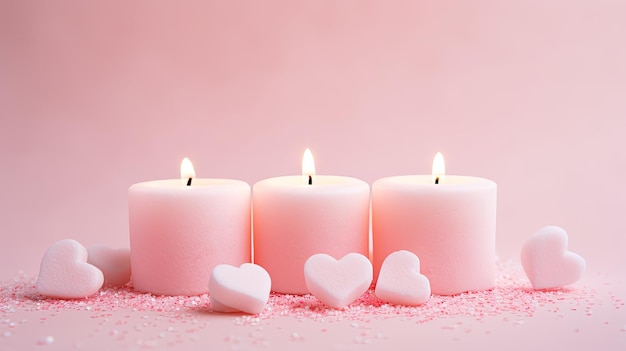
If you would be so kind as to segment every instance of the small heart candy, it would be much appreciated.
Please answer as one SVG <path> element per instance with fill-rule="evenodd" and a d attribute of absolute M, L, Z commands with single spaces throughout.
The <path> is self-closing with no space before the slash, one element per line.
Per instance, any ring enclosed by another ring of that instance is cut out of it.
<path fill-rule="evenodd" d="M 39 275 L 36 284 L 36 288 L 39 293 L 46 296 L 60 298 L 83 298 L 94 294 L 102 287 L 104 278 L 103 273 L 96 267 L 86 262 L 88 255 L 86 248 L 76 241 L 70 239 L 66 239 L 58 242 L 49 247 L 42 259 Z"/>
<path fill-rule="evenodd" d="M 210 302 L 213 310 L 221 312 L 229 312 L 240 311 L 252 314 L 257 314 L 262 312 L 269 298 L 271 286 L 271 279 L 268 273 L 265 269 L 258 265 L 250 263 L 244 263 L 239 267 L 223 264 L 216 266 L 211 273 L 209 281 Z"/>
<path fill-rule="evenodd" d="M 338 260 L 326 254 L 316 254 L 312 256 L 305 262 L 304 269 L 305 282 L 309 292 L 322 302 L 327 305 L 334 308 L 340 309 L 348 305 L 354 301 L 367 291 L 373 279 L 373 272 L 372 265 L 368 258 L 358 253 L 351 253 Z"/>
<path fill-rule="evenodd" d="M 125 248 L 121 249 L 113 249 L 103 245 L 97 245 L 88 248 L 88 258 L 87 262 L 99 268 L 104 274 L 104 286 L 122 286 L 129 282 L 131 273 L 130 260 L 130 250 Z"/>
<path fill-rule="evenodd" d="M 394 304 L 413 306 L 420 305 L 426 302 L 429 298 L 431 294 L 430 282 L 426 276 L 420 274 L 420 262 L 418 256 L 411 252 L 402 250 L 389 254 L 385 259 L 382 265 L 376 285 L 375 292 L 376 296 L 385 301 Z"/>
<path fill-rule="evenodd" d="M 524 245 L 521 252 L 521 263 L 534 289 L 538 290 L 543 289 L 552 289 L 562 287 L 574 283 L 580 279 L 585 269 L 585 260 L 577 254 L 566 250 L 568 243 L 568 237 L 566 231 L 559 227 L 555 226 L 546 226 L 534 234 Z"/>

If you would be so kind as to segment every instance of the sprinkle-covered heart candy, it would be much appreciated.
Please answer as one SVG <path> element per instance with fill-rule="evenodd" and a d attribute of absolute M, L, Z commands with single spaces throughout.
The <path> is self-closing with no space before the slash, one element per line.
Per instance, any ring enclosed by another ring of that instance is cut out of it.
<path fill-rule="evenodd" d="M 312 256 L 305 262 L 304 269 L 305 282 L 309 292 L 322 302 L 327 305 L 334 308 L 340 309 L 348 305 L 354 301 L 367 291 L 373 279 L 373 271 L 371 263 L 367 257 L 357 253 L 350 253 L 338 260 L 326 254 L 316 254 Z"/>
<path fill-rule="evenodd" d="M 375 291 L 376 296 L 383 300 L 392 304 L 415 306 L 425 303 L 429 298 L 431 294 L 430 282 L 427 277 L 420 273 L 420 262 L 418 256 L 408 251 L 402 250 L 391 253 L 387 256 L 382 265 L 377 281 Z"/>
<path fill-rule="evenodd" d="M 572 284 L 580 279 L 585 269 L 585 260 L 577 254 L 567 251 L 568 237 L 565 230 L 556 226 L 546 226 L 534 234 L 524 245 L 521 252 L 521 263 L 534 289 L 552 289 L 561 287 Z"/>
<path fill-rule="evenodd" d="M 39 275 L 36 284 L 36 288 L 39 293 L 46 296 L 60 298 L 83 298 L 94 294 L 102 287 L 104 279 L 103 273 L 96 267 L 86 262 L 88 255 L 86 248 L 76 241 L 70 239 L 66 239 L 58 242 L 49 247 L 42 259 Z"/>

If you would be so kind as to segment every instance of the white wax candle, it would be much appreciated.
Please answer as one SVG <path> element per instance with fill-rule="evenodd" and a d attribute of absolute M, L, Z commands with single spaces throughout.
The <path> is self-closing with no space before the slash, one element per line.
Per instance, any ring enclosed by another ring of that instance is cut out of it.
<path fill-rule="evenodd" d="M 395 251 L 406 250 L 413 252 L 419 257 L 421 264 L 421 273 L 427 276 L 430 281 L 433 294 L 449 295 L 492 288 L 495 283 L 495 249 L 496 201 L 497 185 L 492 181 L 484 178 L 443 175 L 443 171 L 440 175 L 417 175 L 392 177 L 380 179 L 373 183 L 372 194 L 373 254 L 375 272 L 377 274 L 386 256 Z"/>
<path fill-rule="evenodd" d="M 135 289 L 156 294 L 173 295 L 194 295 L 207 293 L 210 274 L 213 268 L 219 264 L 228 264 L 237 266 L 251 261 L 251 236 L 250 185 L 240 180 L 195 178 L 183 175 L 183 179 L 158 180 L 134 184 L 129 189 L 129 214 L 132 282 Z M 193 178 L 189 186 L 189 178 Z"/>
<path fill-rule="evenodd" d="M 349 253 L 355 252 L 368 256 L 369 208 L 369 185 L 361 180 L 350 177 L 315 175 L 313 167 L 303 167 L 304 175 L 272 178 L 260 181 L 253 186 L 253 205 L 254 261 L 268 271 L 272 280 L 272 290 L 279 293 L 304 294 L 308 292 L 304 278 L 304 263 L 312 255 L 322 253 L 335 257 L 342 257 Z"/>

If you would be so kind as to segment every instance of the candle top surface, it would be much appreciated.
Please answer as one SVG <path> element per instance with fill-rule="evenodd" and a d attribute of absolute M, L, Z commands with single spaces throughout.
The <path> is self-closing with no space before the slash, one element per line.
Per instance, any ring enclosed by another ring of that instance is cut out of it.
<path fill-rule="evenodd" d="M 483 188 L 489 188 L 497 186 L 495 182 L 485 178 L 469 176 L 447 175 L 440 176 L 438 185 L 434 183 L 432 175 L 405 175 L 403 176 L 393 176 L 379 179 L 372 185 L 378 187 L 419 187 L 421 188 L 426 187 L 434 189 L 451 189 L 470 188 L 474 189 Z"/>
<path fill-rule="evenodd" d="M 250 185 L 244 181 L 232 179 L 206 178 L 193 178 L 190 186 L 187 186 L 188 179 L 168 179 L 147 181 L 134 184 L 128 189 L 131 191 L 135 190 L 156 191 L 170 191 L 176 189 L 182 191 L 217 191 L 230 189 L 245 188 L 250 189 Z"/>
<path fill-rule="evenodd" d="M 312 175 L 312 184 L 308 184 L 308 175 L 293 175 L 291 176 L 282 176 L 264 179 L 255 184 L 263 184 L 279 186 L 293 187 L 332 186 L 341 186 L 359 184 L 368 184 L 364 181 L 357 178 L 342 176 L 320 175 Z"/>

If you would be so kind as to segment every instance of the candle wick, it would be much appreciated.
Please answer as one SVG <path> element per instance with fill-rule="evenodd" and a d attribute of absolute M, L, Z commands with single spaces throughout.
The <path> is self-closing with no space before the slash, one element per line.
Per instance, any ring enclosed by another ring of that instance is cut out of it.
<path fill-rule="evenodd" d="M 187 186 L 191 186 L 192 180 L 192 178 L 189 178 L 187 182 Z"/>
<path fill-rule="evenodd" d="M 308 177 L 308 184 L 311 185 L 312 185 L 312 177 L 310 174 Z"/>
<path fill-rule="evenodd" d="M 439 179 L 441 178 L 437 177 L 436 176 L 435 183 L 435 184 L 439 184 Z"/>

